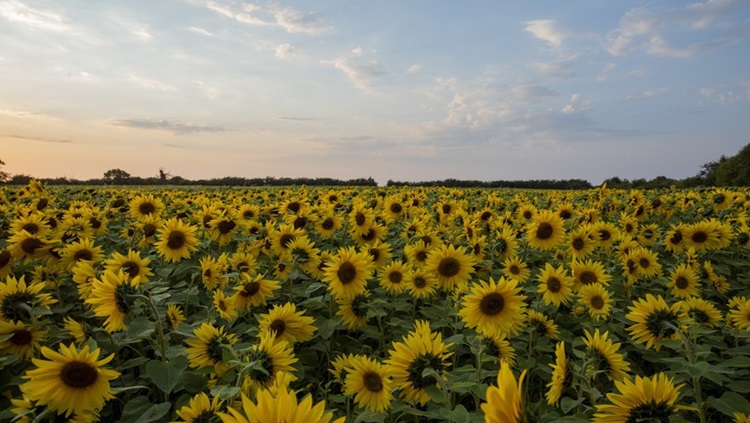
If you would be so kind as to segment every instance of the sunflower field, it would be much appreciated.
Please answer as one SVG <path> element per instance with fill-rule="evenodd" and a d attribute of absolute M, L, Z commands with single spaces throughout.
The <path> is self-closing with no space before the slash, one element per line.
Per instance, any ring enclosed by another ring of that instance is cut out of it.
<path fill-rule="evenodd" d="M 51 188 L 34 181 L 25 187 L 0 187 L 0 421 L 41 422 L 289 422 L 749 422 L 750 410 L 750 190 L 705 187 L 701 189 L 548 191 L 396 187 L 374 188 L 275 187 L 271 188 Z"/>

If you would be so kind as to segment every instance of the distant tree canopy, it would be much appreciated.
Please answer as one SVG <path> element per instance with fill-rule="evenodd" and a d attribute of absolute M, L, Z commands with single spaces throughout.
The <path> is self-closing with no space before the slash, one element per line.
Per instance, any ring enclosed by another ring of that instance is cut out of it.
<path fill-rule="evenodd" d="M 10 174 L 2 170 L 2 166 L 6 165 L 5 164 L 5 162 L 0 159 L 0 183 L 6 182 L 9 178 L 10 180 Z"/>

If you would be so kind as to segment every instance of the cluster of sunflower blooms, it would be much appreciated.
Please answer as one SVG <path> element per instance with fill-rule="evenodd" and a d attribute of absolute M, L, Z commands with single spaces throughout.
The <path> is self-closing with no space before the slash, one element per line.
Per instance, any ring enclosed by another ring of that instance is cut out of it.
<path fill-rule="evenodd" d="M 750 402 L 736 399 L 749 392 L 750 364 L 750 228 L 746 214 L 750 201 L 747 191 L 726 189 L 641 191 L 599 189 L 572 192 L 421 188 L 286 188 L 243 190 L 49 189 L 35 181 L 20 189 L 0 188 L 0 370 L 0 391 L 9 410 L 0 416 L 21 421 L 137 421 L 140 412 L 153 420 L 251 422 L 391 421 L 413 419 L 502 422 L 575 420 L 606 422 L 662 421 L 678 416 L 692 421 L 749 420 Z"/>

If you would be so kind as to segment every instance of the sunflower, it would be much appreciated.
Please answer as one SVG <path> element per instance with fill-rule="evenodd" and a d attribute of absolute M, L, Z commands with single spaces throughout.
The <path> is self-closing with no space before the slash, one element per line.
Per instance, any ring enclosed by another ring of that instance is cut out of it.
<path fill-rule="evenodd" d="M 298 361 L 294 356 L 292 345 L 285 341 L 274 337 L 273 333 L 265 332 L 260 337 L 258 344 L 253 346 L 248 356 L 243 359 L 249 364 L 245 373 L 246 377 L 242 383 L 244 392 L 252 395 L 259 389 L 266 389 L 272 385 L 281 372 L 294 372 L 292 365 Z"/>
<path fill-rule="evenodd" d="M 667 285 L 673 295 L 678 298 L 687 298 L 700 296 L 700 283 L 698 275 L 686 264 L 682 264 L 675 268 L 670 277 L 670 281 Z"/>
<path fill-rule="evenodd" d="M 130 279 L 128 275 L 121 271 L 116 272 L 110 271 L 105 271 L 100 278 L 92 281 L 92 291 L 85 301 L 88 304 L 92 306 L 95 315 L 99 317 L 106 317 L 104 323 L 106 332 L 112 333 L 121 330 L 127 329 L 124 320 L 133 305 L 132 295 L 139 294 L 137 288 L 140 282 L 138 278 Z"/>
<path fill-rule="evenodd" d="M 504 260 L 510 256 L 517 255 L 518 243 L 515 232 L 511 227 L 504 225 L 497 230 L 494 241 L 490 248 L 497 256 L 500 259 Z"/>
<path fill-rule="evenodd" d="M 387 263 L 391 260 L 392 256 L 392 248 L 390 244 L 378 241 L 373 243 L 367 247 L 367 251 L 371 258 L 374 268 L 377 270 L 383 267 Z"/>
<path fill-rule="evenodd" d="M 438 385 L 438 380 L 432 375 L 425 376 L 425 370 L 432 369 L 439 377 L 444 378 L 449 362 L 449 358 L 452 354 L 448 349 L 454 344 L 445 344 L 442 339 L 442 334 L 438 332 L 431 332 L 429 322 L 418 320 L 415 324 L 415 329 L 402 338 L 402 342 L 394 342 L 393 347 L 389 352 L 389 358 L 384 362 L 388 365 L 387 373 L 393 376 L 394 383 L 400 390 L 399 396 L 410 402 L 415 401 L 422 405 L 426 405 L 429 401 L 429 396 L 424 388 Z"/>
<path fill-rule="evenodd" d="M 734 423 L 750 423 L 750 414 L 744 414 L 739 412 L 735 412 L 734 414 L 733 412 Z"/>
<path fill-rule="evenodd" d="M 352 209 L 348 217 L 349 217 L 348 221 L 350 225 L 350 231 L 355 237 L 366 232 L 375 221 L 375 215 L 372 209 L 367 207 L 365 203 L 361 201 L 355 201 Z"/>
<path fill-rule="evenodd" d="M 34 308 L 41 307 L 49 311 L 51 305 L 57 302 L 51 295 L 43 292 L 45 285 L 44 283 L 34 283 L 26 284 L 24 275 L 18 278 L 9 275 L 5 277 L 5 282 L 0 284 L 0 319 L 8 321 L 31 321 L 34 317 Z"/>
<path fill-rule="evenodd" d="M 129 208 L 131 216 L 137 219 L 142 219 L 146 217 L 156 217 L 160 216 L 164 209 L 164 205 L 161 199 L 150 194 L 148 195 L 139 195 L 130 201 Z"/>
<path fill-rule="evenodd" d="M 275 395 L 269 390 L 261 390 L 257 392 L 256 402 L 251 401 L 243 392 L 242 396 L 242 411 L 238 411 L 233 408 L 227 408 L 228 413 L 219 413 L 223 423 L 275 423 L 279 422 L 290 423 L 329 423 L 333 418 L 333 414 L 325 411 L 325 401 L 314 404 L 311 395 L 307 396 L 299 403 L 294 392 L 282 387 Z M 346 416 L 337 419 L 332 423 L 345 423 Z"/>
<path fill-rule="evenodd" d="M 566 244 L 567 250 L 572 258 L 575 260 L 580 260 L 589 257 L 595 250 L 597 243 L 597 237 L 589 227 L 585 226 L 579 226 L 578 228 L 569 232 Z"/>
<path fill-rule="evenodd" d="M 632 379 L 628 378 L 621 381 L 616 381 L 615 385 L 618 393 L 608 393 L 607 398 L 611 404 L 596 404 L 596 412 L 592 421 L 596 423 L 620 423 L 654 421 L 665 422 L 670 421 L 670 416 L 681 410 L 696 410 L 691 407 L 680 405 L 675 405 L 680 395 L 680 390 L 684 385 L 675 386 L 672 379 L 668 378 L 664 373 L 659 373 L 650 378 L 636 376 Z"/>
<path fill-rule="evenodd" d="M 354 330 L 360 327 L 366 326 L 368 320 L 367 313 L 369 306 L 369 293 L 366 291 L 350 299 L 337 299 L 339 310 L 337 314 L 342 320 L 349 330 Z"/>
<path fill-rule="evenodd" d="M 393 261 L 383 267 L 379 273 L 379 285 L 385 289 L 390 294 L 396 294 L 404 291 L 409 286 L 405 283 L 406 276 L 410 269 L 408 265 L 400 261 Z"/>
<path fill-rule="evenodd" d="M 384 203 L 384 210 L 386 214 L 386 218 L 389 222 L 400 219 L 407 215 L 408 209 L 406 205 L 404 204 L 402 196 L 398 196 L 394 195 L 387 198 Z"/>
<path fill-rule="evenodd" d="M 138 241 L 138 246 L 142 248 L 148 247 L 156 243 L 156 235 L 160 227 L 163 226 L 163 222 L 158 216 L 148 216 L 134 223 L 134 230 L 132 235 L 127 235 L 127 238 L 137 237 Z"/>
<path fill-rule="evenodd" d="M 25 231 L 32 235 L 43 237 L 47 236 L 51 229 L 47 223 L 44 214 L 40 213 L 34 213 L 27 216 L 22 216 L 14 220 L 10 225 L 10 233 L 17 233 L 21 231 Z"/>
<path fill-rule="evenodd" d="M 138 277 L 141 282 L 147 282 L 150 276 L 153 276 L 153 273 L 149 267 L 150 259 L 146 258 L 142 258 L 139 251 L 129 250 L 126 256 L 118 252 L 113 252 L 110 258 L 105 261 L 105 269 L 115 272 L 121 270 L 128 275 L 129 278 L 133 279 Z"/>
<path fill-rule="evenodd" d="M 338 230 L 342 228 L 342 218 L 331 210 L 327 209 L 319 214 L 319 218 L 316 220 L 315 225 L 316 232 L 323 238 L 330 238 Z"/>
<path fill-rule="evenodd" d="M 416 241 L 406 245 L 403 249 L 404 256 L 406 261 L 414 267 L 423 267 L 425 264 L 430 253 L 431 247 L 426 244 L 423 240 L 419 239 Z"/>
<path fill-rule="evenodd" d="M 572 272 L 575 284 L 574 289 L 579 289 L 583 286 L 597 284 L 608 285 L 611 279 L 610 275 L 606 273 L 603 264 L 599 262 L 590 260 L 584 261 L 574 261 L 572 264 Z"/>
<path fill-rule="evenodd" d="M 566 304 L 571 300 L 574 283 L 572 278 L 570 277 L 562 266 L 555 268 L 549 263 L 545 263 L 545 267 L 538 277 L 539 285 L 537 292 L 543 294 L 544 303 L 547 305 L 554 304 L 557 308 L 562 304 Z"/>
<path fill-rule="evenodd" d="M 468 285 L 469 280 L 474 271 L 473 267 L 474 263 L 473 257 L 465 252 L 456 248 L 452 245 L 438 247 L 431 250 L 425 263 L 425 270 L 433 273 L 444 290 L 449 291 L 453 291 L 454 287 L 458 288 L 462 288 Z"/>
<path fill-rule="evenodd" d="M 507 277 L 522 284 L 526 282 L 530 276 L 531 273 L 526 262 L 517 256 L 513 255 L 506 258 L 503 263 L 503 274 Z"/>
<path fill-rule="evenodd" d="M 412 269 L 406 274 L 405 283 L 409 290 L 410 295 L 415 298 L 427 298 L 433 295 L 438 287 L 438 282 L 436 277 L 432 273 L 422 269 L 416 268 L 418 269 Z"/>
<path fill-rule="evenodd" d="M 511 344 L 504 335 L 496 335 L 485 336 L 481 336 L 481 342 L 483 351 L 490 356 L 498 358 L 498 363 L 505 361 L 509 361 L 513 365 L 516 361 L 516 355 L 515 350 Z"/>
<path fill-rule="evenodd" d="M 288 244 L 286 250 L 281 256 L 280 260 L 293 264 L 309 275 L 314 274 L 317 267 L 320 263 L 320 251 L 308 237 L 303 235 L 295 239 Z"/>
<path fill-rule="evenodd" d="M 601 221 L 591 224 L 590 229 L 593 233 L 599 247 L 606 249 L 611 248 L 621 237 L 618 227 L 613 224 L 608 222 Z"/>
<path fill-rule="evenodd" d="M 636 343 L 645 344 L 647 348 L 653 348 L 658 351 L 661 346 L 659 341 L 668 340 L 676 340 L 680 339 L 680 324 L 683 318 L 679 313 L 681 303 L 676 303 L 669 306 L 661 296 L 654 297 L 652 294 L 647 294 L 646 299 L 639 299 L 633 302 L 633 306 L 628 307 L 629 312 L 625 317 L 635 323 L 627 328 Z"/>
<path fill-rule="evenodd" d="M 8 354 L 14 354 L 23 359 L 31 358 L 40 347 L 40 341 L 43 341 L 47 332 L 39 329 L 33 326 L 27 326 L 21 322 L 10 322 L 0 320 L 0 356 Z"/>
<path fill-rule="evenodd" d="M 523 288 L 517 286 L 517 281 L 507 280 L 501 277 L 498 281 L 490 280 L 486 282 L 482 281 L 472 286 L 471 292 L 464 297 L 462 306 L 458 313 L 466 325 L 483 335 L 503 334 L 507 335 L 516 334 L 524 324 L 526 305 L 524 301 L 527 297 L 519 294 Z"/>
<path fill-rule="evenodd" d="M 605 319 L 609 316 L 613 303 L 607 290 L 603 285 L 599 284 L 585 285 L 579 291 L 579 304 L 583 305 L 588 311 L 589 315 L 596 320 Z"/>
<path fill-rule="evenodd" d="M 718 327 L 718 326 L 722 319 L 722 314 L 713 304 L 701 298 L 691 297 L 683 301 L 681 307 L 682 315 L 684 320 L 690 320 L 699 325 L 710 327 Z"/>
<path fill-rule="evenodd" d="M 212 240 L 217 242 L 220 247 L 227 245 L 233 240 L 237 232 L 238 222 L 232 217 L 224 215 L 211 220 L 210 224 L 211 228 L 210 234 Z"/>
<path fill-rule="evenodd" d="M 328 290 L 337 298 L 351 298 L 365 291 L 367 281 L 372 275 L 372 263 L 368 254 L 357 252 L 353 247 L 346 247 L 339 249 L 338 254 L 334 256 L 324 270 L 324 280 L 328 285 Z"/>
<path fill-rule="evenodd" d="M 487 402 L 481 404 L 481 409 L 485 417 L 485 423 L 515 423 L 520 421 L 522 413 L 523 382 L 526 374 L 526 370 L 523 371 L 517 381 L 508 362 L 502 362 L 497 377 L 497 386 L 492 385 L 488 387 L 486 392 Z"/>
<path fill-rule="evenodd" d="M 571 376 L 568 371 L 567 357 L 565 351 L 565 343 L 561 341 L 556 345 L 555 356 L 555 364 L 550 364 L 552 371 L 552 376 L 551 380 L 546 386 L 549 388 L 545 396 L 548 404 L 551 405 L 555 405 L 559 402 L 563 392 Z"/>
<path fill-rule="evenodd" d="M 555 339 L 559 339 L 559 328 L 552 320 L 542 313 L 535 310 L 529 310 L 527 316 L 528 330 L 540 336 Z"/>
<path fill-rule="evenodd" d="M 257 259 L 256 255 L 249 251 L 237 251 L 229 257 L 229 262 L 230 270 L 235 272 L 240 273 L 250 274 L 257 271 Z"/>
<path fill-rule="evenodd" d="M 185 342 L 189 346 L 186 350 L 190 367 L 195 368 L 213 367 L 216 374 L 221 375 L 225 373 L 229 368 L 227 364 L 223 362 L 223 352 L 224 348 L 230 348 L 237 340 L 235 335 L 231 333 L 226 334 L 223 326 L 218 328 L 209 323 L 203 323 L 200 327 L 194 330 L 195 337 L 187 339 Z"/>
<path fill-rule="evenodd" d="M 261 314 L 259 324 L 259 336 L 264 336 L 265 333 L 273 331 L 275 339 L 287 341 L 291 344 L 297 342 L 303 342 L 312 338 L 314 332 L 317 328 L 313 325 L 314 319 L 308 316 L 304 316 L 304 310 L 298 312 L 294 303 L 288 302 L 282 306 L 276 305 L 266 314 Z"/>
<path fill-rule="evenodd" d="M 13 262 L 22 260 L 25 262 L 32 260 L 48 257 L 49 253 L 50 245 L 46 239 L 29 233 L 23 230 L 13 234 L 7 239 L 8 246 L 7 249 L 11 254 Z"/>
<path fill-rule="evenodd" d="M 213 297 L 213 303 L 214 309 L 218 312 L 220 317 L 225 320 L 230 322 L 236 319 L 238 315 L 238 311 L 234 304 L 233 297 L 227 297 L 223 290 L 219 289 L 214 292 Z"/>
<path fill-rule="evenodd" d="M 9 249 L 2 249 L 0 252 L 0 279 L 3 279 L 10 273 L 13 266 L 13 256 Z"/>
<path fill-rule="evenodd" d="M 585 336 L 584 343 L 587 347 L 592 368 L 584 370 L 602 371 L 610 380 L 617 381 L 624 379 L 630 369 L 630 364 L 624 358 L 622 354 L 618 353 L 621 343 L 614 343 L 608 337 L 608 332 L 600 333 L 599 329 L 596 329 L 593 335 L 584 329 Z"/>
<path fill-rule="evenodd" d="M 197 250 L 198 240 L 194 235 L 196 228 L 184 223 L 177 218 L 172 218 L 163 224 L 163 225 L 158 231 L 159 240 L 155 243 L 158 253 L 169 262 L 176 262 L 190 257 L 192 251 Z"/>
<path fill-rule="evenodd" d="M 219 416 L 218 414 L 223 407 L 223 403 L 218 396 L 210 399 L 206 393 L 201 392 L 190 399 L 189 404 L 182 407 L 176 411 L 177 416 L 181 419 L 181 422 L 190 423 L 207 423 L 213 421 L 218 421 Z"/>
<path fill-rule="evenodd" d="M 210 256 L 204 256 L 199 261 L 201 272 L 201 282 L 206 289 L 210 291 L 214 290 L 223 283 L 227 283 L 227 278 L 221 278 L 222 269 L 218 259 Z"/>
<path fill-rule="evenodd" d="M 653 278 L 659 276 L 661 273 L 661 265 L 658 261 L 658 255 L 653 251 L 649 249 L 639 247 L 631 250 L 625 257 L 626 265 L 629 267 L 634 265 L 636 270 L 637 277 Z"/>
<path fill-rule="evenodd" d="M 64 320 L 64 329 L 74 338 L 76 343 L 82 344 L 87 342 L 90 337 L 91 333 L 90 329 L 85 323 L 81 323 L 70 317 L 66 317 Z"/>
<path fill-rule="evenodd" d="M 750 330 L 750 300 L 744 299 L 744 297 L 734 297 L 729 303 L 729 309 L 726 317 L 727 325 L 736 330 Z"/>
<path fill-rule="evenodd" d="M 295 228 L 291 225 L 281 225 L 278 230 L 273 230 L 269 231 L 269 234 L 271 242 L 271 251 L 274 256 L 281 256 L 288 250 L 291 243 L 298 238 L 304 237 L 307 233 L 302 229 Z"/>
<path fill-rule="evenodd" d="M 536 208 L 533 204 L 529 203 L 522 203 L 516 210 L 516 215 L 520 221 L 527 223 L 531 223 L 534 218 L 538 213 Z M 556 216 L 558 216 L 551 212 L 550 213 Z"/>
<path fill-rule="evenodd" d="M 665 233 L 663 242 L 665 249 L 674 253 L 679 253 L 685 250 L 686 246 L 685 245 L 683 232 L 686 225 L 682 223 L 673 226 Z"/>
<path fill-rule="evenodd" d="M 359 359 L 353 360 L 351 368 L 346 377 L 344 387 L 344 392 L 348 395 L 353 395 L 356 404 L 373 412 L 380 413 L 390 408 L 391 401 L 393 400 L 392 389 L 393 382 L 388 375 L 387 369 L 375 360 L 368 357 L 360 357 Z"/>
<path fill-rule="evenodd" d="M 543 250 L 549 250 L 553 249 L 564 242 L 565 236 L 564 220 L 551 210 L 541 210 L 534 216 L 532 221 L 526 225 L 526 239 L 529 246 L 536 249 Z"/>
<path fill-rule="evenodd" d="M 46 347 L 42 347 L 41 353 L 48 360 L 38 359 L 32 359 L 33 364 L 37 367 L 26 372 L 23 378 L 28 380 L 21 385 L 21 391 L 31 400 L 43 405 L 59 413 L 64 413 L 68 416 L 85 412 L 95 412 L 103 407 L 105 401 L 114 397 L 114 393 L 110 387 L 110 381 L 120 376 L 119 372 L 102 367 L 114 358 L 114 354 L 99 360 L 100 348 L 90 352 L 88 346 L 84 346 L 79 352 L 73 344 L 67 347 L 60 343 L 60 351 L 56 352 Z"/>
<path fill-rule="evenodd" d="M 179 305 L 175 304 L 168 304 L 167 307 L 166 314 L 167 320 L 170 324 L 173 330 L 177 330 L 181 322 L 185 322 L 186 318 L 183 311 Z"/>
<path fill-rule="evenodd" d="M 709 221 L 702 221 L 691 225 L 686 226 L 683 232 L 684 238 L 684 242 L 687 247 L 691 247 L 697 250 L 708 249 L 712 249 L 720 243 L 719 233 L 717 230 L 716 225 Z"/>
<path fill-rule="evenodd" d="M 260 274 L 253 277 L 243 272 L 244 283 L 242 280 L 239 285 L 234 287 L 235 293 L 233 296 L 235 305 L 238 310 L 243 310 L 249 308 L 250 306 L 255 307 L 266 304 L 266 299 L 273 297 L 275 291 L 281 288 L 280 284 L 276 281 L 266 279 Z"/>
<path fill-rule="evenodd" d="M 332 367 L 329 370 L 335 381 L 343 386 L 345 382 L 346 378 L 348 374 L 351 370 L 353 366 L 353 362 L 358 359 L 360 359 L 360 357 L 353 354 L 339 354 L 330 363 Z"/>

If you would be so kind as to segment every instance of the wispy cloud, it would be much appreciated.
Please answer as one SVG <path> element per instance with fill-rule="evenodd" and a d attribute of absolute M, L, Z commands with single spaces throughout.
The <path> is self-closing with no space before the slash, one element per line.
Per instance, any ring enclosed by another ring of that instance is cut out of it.
<path fill-rule="evenodd" d="M 291 44 L 287 43 L 286 43 L 279 45 L 276 49 L 275 53 L 275 57 L 282 59 L 286 58 L 291 54 L 294 52 L 294 48 Z"/>
<path fill-rule="evenodd" d="M 170 92 L 177 91 L 177 87 L 160 81 L 141 77 L 134 75 L 129 75 L 128 80 L 134 83 L 143 88 L 152 89 L 161 91 Z"/>
<path fill-rule="evenodd" d="M 326 31 L 332 27 L 327 25 L 314 13 L 310 12 L 304 13 L 292 8 L 282 6 L 278 4 L 263 5 L 251 3 L 242 5 L 228 4 L 217 1 L 207 1 L 206 7 L 218 14 L 244 24 L 259 26 L 275 26 L 291 33 L 319 34 Z"/>
<path fill-rule="evenodd" d="M 17 0 L 7 0 L 0 3 L 0 15 L 10 21 L 24 25 L 32 28 L 53 31 L 65 31 L 71 28 L 67 22 L 68 20 L 65 16 L 55 12 L 46 10 L 35 9 Z"/>
<path fill-rule="evenodd" d="M 332 61 L 325 61 L 322 63 L 331 65 L 336 69 L 342 71 L 357 88 L 368 93 L 372 91 L 372 80 L 377 77 L 387 75 L 388 73 L 377 60 L 364 63 L 357 63 L 351 58 L 343 58 L 338 58 Z"/>
<path fill-rule="evenodd" d="M 202 35 L 209 37 L 213 37 L 214 35 L 213 33 L 203 28 L 192 26 L 187 28 L 188 31 Z"/>
<path fill-rule="evenodd" d="M 629 101 L 642 100 L 652 98 L 657 96 L 661 94 L 669 92 L 669 88 L 659 88 L 661 89 L 648 90 L 636 93 L 629 94 L 625 98 L 625 100 Z"/>
<path fill-rule="evenodd" d="M 524 30 L 530 33 L 539 39 L 544 41 L 553 47 L 557 48 L 561 47 L 566 33 L 558 27 L 558 24 L 553 20 L 532 20 L 524 22 Z"/>
<path fill-rule="evenodd" d="M 197 133 L 211 133 L 228 131 L 228 129 L 189 122 L 176 122 L 165 120 L 137 119 L 123 119 L 121 120 L 114 120 L 110 122 L 112 125 L 132 128 L 167 131 L 179 135 Z"/>
<path fill-rule="evenodd" d="M 6 135 L 7 137 L 26 140 L 33 141 L 48 143 L 72 143 L 73 141 L 66 139 L 58 139 L 42 137 L 38 137 L 18 135 Z"/>
<path fill-rule="evenodd" d="M 527 86 L 516 86 L 511 88 L 511 92 L 516 100 L 525 103 L 537 103 L 559 95 L 554 91 L 548 87 L 537 85 L 529 85 Z"/>
<path fill-rule="evenodd" d="M 418 73 L 422 71 L 423 67 L 421 64 L 413 64 L 409 66 L 406 71 L 409 74 L 414 74 Z"/>
<path fill-rule="evenodd" d="M 591 106 L 591 102 L 582 98 L 582 96 L 580 93 L 576 93 L 571 96 L 569 103 L 564 106 L 561 111 L 565 114 L 578 113 L 585 111 L 590 110 Z"/>
<path fill-rule="evenodd" d="M 708 42 L 694 43 L 684 47 L 673 46 L 668 43 L 659 35 L 655 33 L 645 45 L 645 51 L 649 54 L 662 57 L 685 58 L 689 58 L 701 53 L 729 43 L 734 41 L 728 38 L 722 38 L 713 40 Z"/>

